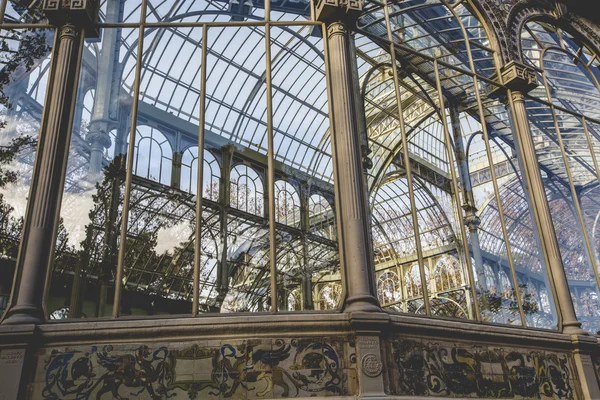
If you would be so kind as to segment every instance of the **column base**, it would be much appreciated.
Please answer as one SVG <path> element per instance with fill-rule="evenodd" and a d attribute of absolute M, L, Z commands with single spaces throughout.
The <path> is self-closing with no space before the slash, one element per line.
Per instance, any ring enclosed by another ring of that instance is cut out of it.
<path fill-rule="evenodd" d="M 10 308 L 7 312 L 7 317 L 2 321 L 1 325 L 23 325 L 27 324 L 38 325 L 44 323 L 45 319 L 43 311 L 37 307 L 29 305 L 24 305 L 22 306 L 17 306 Z"/>
<path fill-rule="evenodd" d="M 344 308 L 344 312 L 352 313 L 353 312 L 383 312 L 376 298 L 370 295 L 361 295 L 357 296 L 347 297 Z"/>
<path fill-rule="evenodd" d="M 581 323 L 577 321 L 572 323 L 563 324 L 563 328 L 562 332 L 565 334 L 572 335 L 585 336 L 589 336 L 588 332 L 581 328 Z"/>

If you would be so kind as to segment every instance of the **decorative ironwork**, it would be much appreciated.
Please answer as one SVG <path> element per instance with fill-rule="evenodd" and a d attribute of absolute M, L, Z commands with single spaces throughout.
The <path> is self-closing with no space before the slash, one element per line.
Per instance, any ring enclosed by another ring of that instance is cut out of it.
<path fill-rule="evenodd" d="M 363 2 L 360 0 L 319 0 L 316 4 L 316 15 L 318 20 L 326 22 L 339 21 L 355 21 L 363 9 Z"/>
<path fill-rule="evenodd" d="M 100 3 L 96 0 L 43 0 L 40 9 L 45 12 L 51 24 L 56 25 L 62 25 L 68 22 L 85 30 L 85 36 L 89 38 L 95 38 L 99 37 L 99 30 L 96 26 L 98 18 L 99 7 Z"/>

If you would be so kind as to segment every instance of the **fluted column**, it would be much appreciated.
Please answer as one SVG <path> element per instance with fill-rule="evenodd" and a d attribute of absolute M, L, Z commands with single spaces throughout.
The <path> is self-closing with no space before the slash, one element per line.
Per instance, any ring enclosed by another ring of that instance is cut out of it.
<path fill-rule="evenodd" d="M 527 197 L 533 221 L 538 233 L 542 255 L 551 275 L 556 294 L 556 298 L 562 319 L 563 332 L 573 334 L 588 334 L 581 328 L 581 324 L 577 319 L 571 299 L 567 278 L 563 266 L 558 243 L 551 216 L 544 185 L 537 160 L 535 148 L 529 126 L 524 94 L 536 86 L 536 78 L 534 73 L 525 66 L 512 62 L 504 67 L 502 71 L 503 82 L 508 87 L 507 98 L 514 126 L 513 130 L 519 164 L 522 172 L 524 188 Z"/>
<path fill-rule="evenodd" d="M 358 126 L 354 87 L 352 77 L 350 36 L 347 22 L 350 17 L 342 7 L 337 7 L 343 15 L 338 19 L 329 20 L 330 15 L 324 15 L 327 23 L 328 71 L 331 97 L 329 100 L 332 113 L 332 143 L 334 166 L 336 173 L 336 211 L 339 216 L 338 233 L 343 271 L 346 282 L 347 294 L 344 306 L 346 312 L 363 311 L 380 311 L 379 304 L 371 290 L 372 282 L 367 229 L 368 219 L 367 193 L 363 176 L 360 130 Z"/>
<path fill-rule="evenodd" d="M 54 54 L 51 82 L 42 126 L 40 130 L 39 141 L 21 247 L 17 264 L 19 270 L 12 303 L 3 324 L 41 323 L 44 319 L 43 299 L 46 277 L 51 267 L 63 185 L 71 133 L 71 114 L 74 104 L 78 80 L 77 71 L 77 62 L 82 38 L 81 29 L 71 24 L 64 24 L 58 31 L 58 39 Z"/>

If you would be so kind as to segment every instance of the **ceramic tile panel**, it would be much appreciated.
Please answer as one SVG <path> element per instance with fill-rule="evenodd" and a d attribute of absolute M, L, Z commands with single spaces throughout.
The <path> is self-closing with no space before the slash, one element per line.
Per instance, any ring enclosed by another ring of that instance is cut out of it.
<path fill-rule="evenodd" d="M 390 376 L 390 393 L 398 395 L 474 398 L 537 399 L 541 398 L 562 399 L 582 399 L 576 381 L 575 365 L 571 356 L 565 353 L 543 351 L 505 346 L 486 346 L 455 342 L 444 342 L 435 340 L 403 338 L 395 338 L 391 340 L 388 362 L 391 367 Z"/>
<path fill-rule="evenodd" d="M 38 363 L 35 376 L 29 388 L 30 399 L 75 399 L 86 398 L 109 399 L 116 398 L 161 399 L 165 398 L 182 399 L 262 399 L 308 397 L 325 397 L 357 394 L 358 388 L 356 365 L 350 361 L 353 355 L 345 353 L 351 348 L 343 345 L 355 340 L 346 337 L 316 338 L 305 337 L 301 338 L 254 338 L 243 340 L 204 341 L 193 344 L 173 343 L 169 344 L 103 345 L 80 346 L 76 348 L 45 349 L 38 353 Z"/>

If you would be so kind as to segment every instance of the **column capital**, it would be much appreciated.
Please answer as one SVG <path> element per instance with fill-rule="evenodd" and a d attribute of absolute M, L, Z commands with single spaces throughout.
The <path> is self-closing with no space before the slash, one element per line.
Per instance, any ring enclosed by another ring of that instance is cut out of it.
<path fill-rule="evenodd" d="M 56 26 L 60 26 L 68 23 L 85 30 L 86 37 L 91 38 L 95 38 L 99 37 L 99 30 L 96 26 L 98 19 L 100 0 L 39 0 L 30 3 L 29 8 L 36 8 L 44 12 L 50 23 Z"/>
<path fill-rule="evenodd" d="M 462 207 L 466 211 L 466 215 L 464 218 L 464 224 L 468 227 L 470 231 L 476 231 L 481 223 L 480 218 L 475 214 L 476 210 L 473 206 L 466 205 Z"/>
<path fill-rule="evenodd" d="M 512 90 L 517 90 L 523 93 L 526 93 L 534 89 L 538 86 L 537 78 L 533 68 L 517 62 L 512 61 L 501 68 L 501 79 L 503 84 Z"/>
<path fill-rule="evenodd" d="M 315 4 L 315 11 L 316 19 L 323 22 L 330 23 L 328 22 L 342 21 L 350 23 L 354 23 L 358 18 L 363 9 L 363 0 L 314 0 Z"/>
<path fill-rule="evenodd" d="M 344 23 L 340 21 L 331 21 L 327 26 L 327 33 L 329 37 L 333 37 L 335 35 L 345 35 L 348 33 L 348 29 L 345 23 Z"/>

